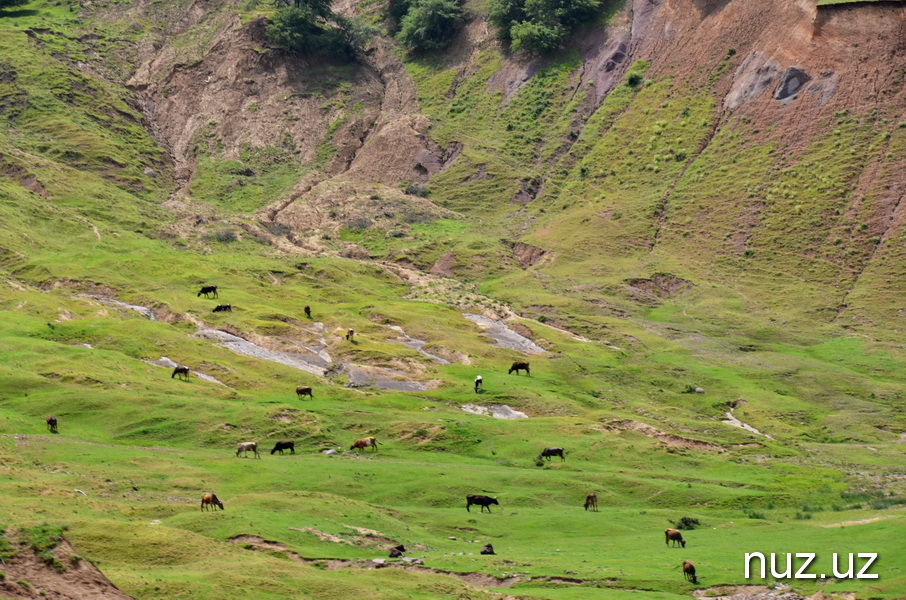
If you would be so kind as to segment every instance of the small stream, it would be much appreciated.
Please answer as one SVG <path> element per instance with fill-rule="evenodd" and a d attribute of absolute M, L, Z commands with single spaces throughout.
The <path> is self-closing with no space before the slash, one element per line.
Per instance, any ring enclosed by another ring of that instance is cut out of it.
<path fill-rule="evenodd" d="M 750 425 L 741 421 L 733 415 L 733 410 L 732 408 L 725 413 L 726 419 L 721 420 L 721 422 L 735 427 L 741 428 L 752 433 L 765 437 L 772 440 L 775 439 L 770 436 L 761 432 Z"/>
<path fill-rule="evenodd" d="M 108 306 L 132 310 L 138 313 L 142 316 L 152 321 L 156 320 L 152 310 L 143 306 L 129 304 L 121 301 L 101 296 L 86 294 L 80 294 L 77 296 L 91 299 Z"/>
<path fill-rule="evenodd" d="M 143 361 L 155 366 L 172 369 L 180 365 L 167 357 L 163 356 L 155 361 L 147 360 Z M 228 387 L 228 386 L 214 377 L 193 369 L 190 369 L 191 373 L 195 375 L 200 379 Z"/>
<path fill-rule="evenodd" d="M 497 404 L 485 407 L 480 405 L 468 404 L 459 407 L 464 411 L 473 414 L 488 416 L 498 419 L 509 420 L 530 418 L 527 414 L 516 410 L 507 405 Z"/>
<path fill-rule="evenodd" d="M 463 317 L 470 321 L 477 324 L 484 334 L 498 342 L 494 345 L 527 353 L 541 354 L 547 352 L 527 338 L 517 333 L 511 329 L 501 320 L 487 318 L 481 315 L 469 313 L 463 313 Z"/>
<path fill-rule="evenodd" d="M 251 357 L 274 362 L 312 374 L 320 376 L 324 376 L 331 365 L 330 361 L 315 353 L 310 351 L 303 354 L 272 350 L 264 348 L 237 336 L 219 330 L 209 329 L 201 329 L 195 333 L 193 337 L 214 341 L 236 353 Z"/>
<path fill-rule="evenodd" d="M 401 327 L 393 325 L 387 325 L 386 327 L 398 333 L 403 336 L 404 340 L 390 340 L 388 341 L 406 346 L 415 350 L 421 354 L 441 364 L 450 364 L 450 362 L 443 358 L 425 351 L 423 348 L 428 342 L 414 338 L 407 334 Z"/>

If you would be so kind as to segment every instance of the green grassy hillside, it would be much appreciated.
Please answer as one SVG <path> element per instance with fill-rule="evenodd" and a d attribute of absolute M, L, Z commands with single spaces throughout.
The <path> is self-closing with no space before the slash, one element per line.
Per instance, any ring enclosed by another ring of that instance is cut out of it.
<path fill-rule="evenodd" d="M 299 231 L 322 239 L 320 251 L 289 245 L 285 232 L 252 211 L 275 200 L 301 175 L 325 174 L 325 161 L 298 165 L 264 150 L 243 154 L 237 166 L 220 162 L 215 138 L 183 192 L 169 157 L 125 83 L 133 44 L 153 39 L 184 5 L 152 6 L 137 19 L 126 2 L 98 3 L 88 12 L 75 3 L 38 1 L 0 15 L 0 491 L 7 536 L 37 524 L 64 525 L 74 548 L 134 598 L 434 598 L 665 599 L 689 597 L 694 588 L 745 584 L 744 552 L 819 552 L 820 572 L 830 573 L 830 553 L 877 552 L 876 580 L 830 579 L 795 582 L 799 592 L 891 599 L 906 596 L 903 550 L 904 353 L 896 320 L 903 246 L 894 235 L 877 240 L 845 218 L 854 178 L 870 160 L 894 172 L 906 136 L 891 114 L 841 114 L 790 163 L 750 123 L 732 117 L 719 128 L 713 91 L 733 56 L 715 61 L 694 85 L 685 85 L 639 61 L 574 132 L 584 93 L 570 88 L 582 58 L 572 51 L 553 57 L 505 102 L 489 81 L 509 60 L 492 43 L 478 49 L 464 77 L 441 57 L 405 59 L 437 144 L 463 143 L 461 156 L 428 185 L 437 212 L 400 222 L 406 235 L 348 225 L 337 236 Z M 331 366 L 325 377 L 234 352 L 199 332 L 208 328 L 239 336 L 274 352 L 329 353 Z M 547 351 L 531 355 L 498 346 L 461 313 L 503 314 L 508 307 L 518 315 L 508 322 Z M 392 542 L 403 543 L 424 568 L 368 569 Z M 355 384 L 353 367 L 419 385 L 424 391 L 404 392 Z M 755 196 L 764 202 L 761 224 L 741 244 L 732 233 Z M 662 531 L 684 517 L 699 519 L 684 549 L 665 547 Z M 505 421 L 464 412 L 463 404 L 509 405 L 530 418 Z M 548 251 L 547 261 L 523 270 L 510 246 L 521 239 Z M 862 315 L 853 332 L 829 317 L 850 285 L 847 303 Z M 203 21 L 176 36 L 190 56 L 212 35 Z M 491 513 L 463 512 L 468 493 L 488 493 L 500 501 Z M 360 455 L 343 452 L 356 438 L 377 435 L 381 449 Z M 455 279 L 423 273 L 450 251 Z M 211 490 L 225 502 L 225 511 L 200 512 L 200 495 Z M 171 378 L 160 357 L 191 367 L 189 382 Z M 402 345 L 398 326 L 449 365 Z M 252 19 L 260 9 L 248 3 L 210 8 Z M 234 456 L 241 441 L 259 441 L 261 460 Z M 700 586 L 685 582 L 679 567 L 684 558 L 697 564 Z M 566 447 L 567 461 L 538 462 L 545 446 Z M 295 439 L 297 455 L 269 455 L 275 440 Z M 339 257 L 340 242 L 356 242 L 369 258 Z M 109 55 L 87 53 L 88 35 L 101 35 Z M 516 360 L 531 360 L 532 376 L 505 373 Z M 525 186 L 538 196 L 522 208 L 509 202 Z M 201 284 L 218 284 L 219 300 L 196 296 Z M 590 490 L 598 493 L 600 513 L 580 508 Z M 729 411 L 760 434 L 723 423 Z M 652 284 L 654 273 L 671 273 L 667 292 Z M 296 399 L 297 385 L 313 385 L 314 399 Z M 58 416 L 60 434 L 48 433 L 43 418 Z M 232 313 L 211 313 L 218 302 L 233 304 Z M 484 376 L 484 393 L 471 390 L 476 374 Z M 497 555 L 478 554 L 489 541 Z"/>

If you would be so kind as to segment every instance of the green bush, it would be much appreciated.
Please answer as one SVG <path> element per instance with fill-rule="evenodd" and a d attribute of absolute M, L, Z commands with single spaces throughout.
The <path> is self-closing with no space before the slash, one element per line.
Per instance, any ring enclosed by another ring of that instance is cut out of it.
<path fill-rule="evenodd" d="M 687 517 L 683 517 L 674 524 L 674 528 L 678 530 L 693 530 L 701 525 L 700 521 L 696 518 Z"/>
<path fill-rule="evenodd" d="M 271 44 L 275 47 L 307 54 L 317 53 L 327 56 L 342 58 L 351 56 L 352 51 L 345 32 L 339 28 L 326 26 L 321 20 L 334 20 L 332 13 L 327 17 L 322 16 L 322 11 L 316 7 L 306 6 L 288 6 L 278 10 L 267 27 L 266 31 Z"/>
<path fill-rule="evenodd" d="M 0 11 L 3 11 L 4 9 L 13 7 L 20 6 L 27 4 L 30 0 L 0 0 Z"/>
<path fill-rule="evenodd" d="M 511 50 L 515 52 L 522 51 L 538 54 L 550 52 L 558 48 L 562 40 L 580 25 L 594 15 L 600 6 L 600 0 L 489 0 L 488 8 L 491 23 L 500 28 L 500 36 L 511 41 Z"/>
<path fill-rule="evenodd" d="M 463 20 L 462 12 L 455 0 L 418 0 L 408 11 L 401 21 L 401 29 L 396 37 L 399 42 L 413 50 L 429 52 L 445 49 L 450 44 Z"/>

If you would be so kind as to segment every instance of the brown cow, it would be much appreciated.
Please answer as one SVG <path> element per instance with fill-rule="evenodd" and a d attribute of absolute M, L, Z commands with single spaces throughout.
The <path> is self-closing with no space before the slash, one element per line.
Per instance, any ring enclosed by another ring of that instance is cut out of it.
<path fill-rule="evenodd" d="M 204 512 L 207 506 L 210 510 L 214 510 L 214 506 L 218 506 L 221 510 L 225 510 L 222 501 L 219 500 L 215 494 L 211 493 L 206 493 L 202 495 L 201 504 L 201 510 Z"/>
<path fill-rule="evenodd" d="M 597 502 L 597 497 L 595 493 L 588 493 L 586 497 L 584 507 L 587 512 L 591 507 L 594 512 L 598 512 Z"/>
<path fill-rule="evenodd" d="M 304 396 L 308 396 L 313 399 L 313 388 L 306 386 L 304 387 L 297 387 L 296 390 L 297 397 L 300 399 Z"/>
<path fill-rule="evenodd" d="M 692 582 L 694 584 L 698 584 L 695 567 L 690 561 L 684 560 L 682 564 L 683 571 L 685 579 Z"/>
<path fill-rule="evenodd" d="M 357 450 L 364 451 L 365 448 L 370 446 L 374 448 L 374 451 L 377 451 L 378 444 L 375 437 L 371 436 L 357 440 L 350 448 L 350 450 Z"/>
<path fill-rule="evenodd" d="M 46 417 L 46 421 L 48 428 L 51 433 L 58 433 L 57 425 L 58 425 L 56 416 L 51 415 L 51 416 Z"/>
<path fill-rule="evenodd" d="M 675 529 L 669 528 L 665 530 L 665 542 L 669 547 L 670 541 L 674 541 L 674 547 L 678 542 L 684 549 L 686 542 L 683 538 L 681 532 Z"/>

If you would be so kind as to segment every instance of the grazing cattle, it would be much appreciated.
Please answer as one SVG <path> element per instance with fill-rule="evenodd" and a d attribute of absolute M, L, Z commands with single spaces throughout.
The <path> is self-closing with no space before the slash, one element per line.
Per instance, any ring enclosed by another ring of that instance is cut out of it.
<path fill-rule="evenodd" d="M 219 500 L 215 494 L 211 493 L 206 493 L 202 495 L 201 504 L 201 510 L 205 512 L 206 507 L 210 510 L 214 510 L 214 506 L 218 506 L 221 510 L 225 510 L 224 507 L 223 502 Z"/>
<path fill-rule="evenodd" d="M 486 507 L 488 512 L 491 513 L 490 504 L 499 505 L 498 499 L 482 495 L 471 495 L 467 495 L 467 511 L 470 512 L 470 507 L 472 504 L 481 506 L 481 512 L 483 512 Z"/>
<path fill-rule="evenodd" d="M 476 376 L 474 384 L 475 388 L 475 392 L 478 393 L 481 391 L 483 383 L 483 379 L 481 375 L 477 375 L 479 376 Z"/>
<path fill-rule="evenodd" d="M 481 549 L 480 554 L 483 555 L 493 555 L 496 553 L 495 552 L 491 543 L 488 543 Z"/>
<path fill-rule="evenodd" d="M 303 310 L 306 317 L 310 319 L 312 318 L 311 315 L 311 311 L 310 306 L 306 305 Z"/>
<path fill-rule="evenodd" d="M 669 529 L 669 528 L 665 530 L 665 542 L 669 547 L 670 541 L 674 541 L 674 547 L 678 542 L 685 549 L 686 542 L 683 538 L 681 532 L 675 529 Z"/>
<path fill-rule="evenodd" d="M 399 545 L 394 547 L 389 550 L 389 558 L 398 558 L 402 556 L 405 551 L 405 547 L 403 545 Z"/>
<path fill-rule="evenodd" d="M 353 341 L 355 333 L 353 329 L 349 329 L 345 337 L 346 341 Z"/>
<path fill-rule="evenodd" d="M 217 286 L 202 286 L 196 297 L 199 297 L 204 294 L 207 299 L 211 293 L 215 299 L 218 297 L 218 290 Z"/>
<path fill-rule="evenodd" d="M 271 455 L 278 451 L 283 455 L 285 450 L 289 449 L 292 455 L 296 454 L 295 453 L 294 446 L 294 441 L 278 441 L 275 445 L 271 452 Z"/>
<path fill-rule="evenodd" d="M 528 376 L 530 374 L 530 369 L 529 362 L 514 362 L 510 368 L 507 374 L 512 374 L 514 370 L 518 376 L 520 370 L 525 370 Z"/>
<path fill-rule="evenodd" d="M 599 511 L 598 510 L 597 503 L 597 497 L 595 493 L 588 493 L 586 497 L 584 507 L 586 511 L 590 508 L 595 512 Z"/>
<path fill-rule="evenodd" d="M 692 582 L 694 584 L 698 584 L 695 567 L 690 561 L 684 560 L 682 564 L 683 571 L 685 579 Z"/>
<path fill-rule="evenodd" d="M 51 415 L 51 416 L 46 417 L 46 423 L 48 428 L 51 433 L 58 433 L 57 425 L 58 425 L 56 416 Z"/>
<path fill-rule="evenodd" d="M 374 448 L 374 451 L 377 451 L 378 444 L 375 437 L 371 436 L 357 440 L 350 448 L 351 451 L 357 449 L 363 451 L 365 448 L 370 446 Z"/>
<path fill-rule="evenodd" d="M 171 379 L 178 375 L 181 375 L 183 379 L 188 380 L 190 371 L 188 367 L 184 366 L 178 366 L 174 368 L 174 369 L 171 375 Z"/>
<path fill-rule="evenodd" d="M 297 397 L 300 399 L 304 396 L 308 396 L 313 399 L 313 388 L 305 386 L 305 387 L 300 386 L 296 388 Z"/>
<path fill-rule="evenodd" d="M 238 444 L 236 455 L 238 458 L 241 453 L 245 453 L 246 457 L 249 451 L 252 451 L 254 453 L 255 457 L 260 459 L 260 455 L 258 451 L 258 444 L 255 442 L 243 442 Z"/>
<path fill-rule="evenodd" d="M 211 311 L 215 313 L 220 312 L 232 312 L 232 309 L 231 304 L 227 304 L 223 305 L 218 305 Z"/>
<path fill-rule="evenodd" d="M 565 460 L 565 452 L 563 448 L 555 447 L 550 447 L 543 450 L 540 456 L 541 458 L 545 458 L 549 461 L 554 456 L 558 456 L 561 458 L 561 462 Z"/>

